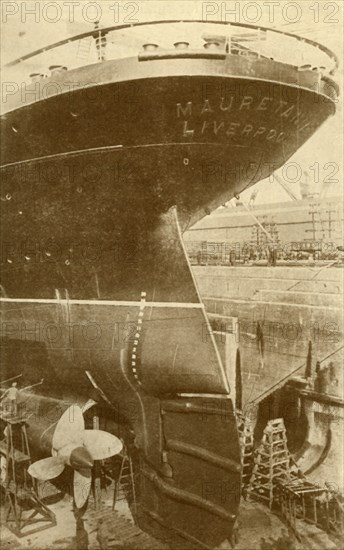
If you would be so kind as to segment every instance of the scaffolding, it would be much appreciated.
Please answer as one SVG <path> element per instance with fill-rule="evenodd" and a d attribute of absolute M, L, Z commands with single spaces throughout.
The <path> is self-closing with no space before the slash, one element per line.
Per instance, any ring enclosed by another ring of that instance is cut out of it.
<path fill-rule="evenodd" d="M 277 483 L 281 480 L 289 480 L 291 475 L 290 470 L 290 462 L 291 458 L 287 446 L 287 441 L 286 432 L 283 420 L 282 418 L 269 421 L 264 431 L 262 442 L 256 450 L 254 454 L 254 464 L 252 473 L 247 490 L 247 497 L 265 502 L 271 509 L 273 504 L 276 500 L 276 489 Z"/>
<path fill-rule="evenodd" d="M 5 492 L 5 521 L 8 528 L 18 537 L 22 537 L 56 525 L 55 515 L 43 503 L 38 497 L 34 487 L 32 479 L 27 472 L 31 459 L 27 434 L 25 418 L 1 412 L 0 417 L 6 424 L 4 432 L 5 437 L 0 443 L 1 467 L 1 485 Z"/>
<path fill-rule="evenodd" d="M 285 520 L 295 533 L 299 539 L 302 534 L 302 524 L 300 520 L 314 525 L 319 528 L 336 536 L 343 537 L 344 521 L 344 513 L 343 502 L 340 502 L 339 495 L 335 494 L 324 486 L 322 487 L 313 484 L 304 477 L 300 478 L 295 476 L 287 481 L 279 481 L 278 486 L 279 500 L 282 514 Z"/>

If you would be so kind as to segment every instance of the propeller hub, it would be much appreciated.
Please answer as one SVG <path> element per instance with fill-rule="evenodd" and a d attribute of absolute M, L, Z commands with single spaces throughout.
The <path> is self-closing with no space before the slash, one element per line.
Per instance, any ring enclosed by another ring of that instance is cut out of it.
<path fill-rule="evenodd" d="M 92 457 L 87 449 L 84 446 L 80 446 L 73 449 L 70 456 L 70 465 L 73 469 L 78 470 L 83 470 L 87 469 L 92 468 L 94 462 Z"/>

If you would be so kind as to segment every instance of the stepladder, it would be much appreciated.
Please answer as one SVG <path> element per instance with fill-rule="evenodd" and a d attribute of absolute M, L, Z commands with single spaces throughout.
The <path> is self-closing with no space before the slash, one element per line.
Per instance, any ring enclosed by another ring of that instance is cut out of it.
<path fill-rule="evenodd" d="M 252 474 L 248 485 L 247 496 L 263 501 L 271 508 L 276 498 L 277 483 L 282 480 L 289 480 L 291 476 L 291 471 L 290 467 L 291 457 L 287 445 L 286 429 L 282 418 L 269 421 L 264 431 L 262 441 L 260 445 L 256 450 L 254 454 L 254 464 Z"/>

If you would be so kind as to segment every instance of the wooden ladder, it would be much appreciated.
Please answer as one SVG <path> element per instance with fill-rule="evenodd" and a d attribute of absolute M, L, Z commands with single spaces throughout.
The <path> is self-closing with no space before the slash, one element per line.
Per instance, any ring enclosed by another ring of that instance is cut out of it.
<path fill-rule="evenodd" d="M 250 480 L 252 472 L 253 465 L 253 461 L 254 441 L 252 424 L 250 420 L 246 418 L 242 418 L 240 425 L 238 426 L 239 434 L 239 438 L 241 450 L 242 472 L 242 479 L 243 489 L 246 487 Z"/>
<path fill-rule="evenodd" d="M 121 455 L 121 462 L 119 474 L 117 480 L 115 480 L 115 484 L 113 500 L 112 510 L 115 510 L 116 504 L 120 501 L 127 501 L 130 506 L 133 506 L 134 512 L 136 515 L 137 507 L 134 474 L 132 460 L 127 451 L 126 447 L 124 445 Z"/>

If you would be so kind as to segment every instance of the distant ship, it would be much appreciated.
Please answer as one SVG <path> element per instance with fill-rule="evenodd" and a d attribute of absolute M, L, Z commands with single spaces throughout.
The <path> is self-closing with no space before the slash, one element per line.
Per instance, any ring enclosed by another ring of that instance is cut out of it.
<path fill-rule="evenodd" d="M 97 28 L 25 55 L 9 64 L 9 82 L 19 81 L 5 92 L 2 120 L 2 180 L 1 203 L 2 227 L 2 336 L 4 367 L 10 374 L 20 373 L 32 384 L 44 377 L 42 391 L 63 402 L 66 394 L 96 400 L 111 419 L 117 406 L 120 421 L 130 427 L 139 460 L 137 465 L 139 504 L 137 520 L 144 529 L 183 540 L 183 548 L 213 548 L 231 536 L 239 505 L 241 468 L 239 443 L 227 376 L 212 333 L 204 340 L 203 331 L 208 322 L 187 258 L 180 234 L 204 216 L 285 163 L 334 112 L 338 89 L 332 77 L 339 63 L 332 52 L 313 41 L 253 25 L 170 21 Z M 217 179 L 214 166 L 225 167 L 231 178 Z M 24 83 L 31 73 L 31 84 Z"/>

